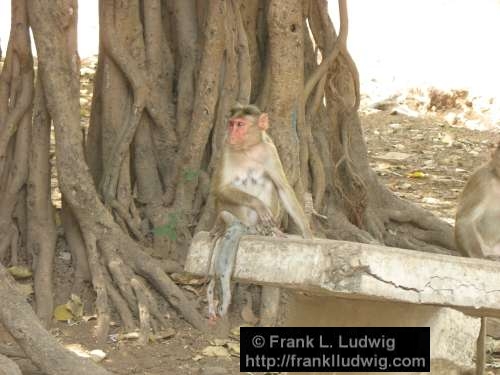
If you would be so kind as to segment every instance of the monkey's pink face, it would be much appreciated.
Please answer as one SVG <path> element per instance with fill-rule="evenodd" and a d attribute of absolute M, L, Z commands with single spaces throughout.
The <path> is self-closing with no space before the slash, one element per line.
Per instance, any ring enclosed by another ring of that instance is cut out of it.
<path fill-rule="evenodd" d="M 248 130 L 251 125 L 251 122 L 244 118 L 234 118 L 229 120 L 228 127 L 228 144 L 235 145 L 242 144 L 245 140 L 247 136 Z"/>

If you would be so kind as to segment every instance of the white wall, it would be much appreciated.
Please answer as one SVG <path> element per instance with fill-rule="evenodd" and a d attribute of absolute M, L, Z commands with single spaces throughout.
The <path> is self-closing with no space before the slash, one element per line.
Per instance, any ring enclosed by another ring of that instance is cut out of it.
<path fill-rule="evenodd" d="M 393 88 L 429 84 L 444 88 L 449 87 L 457 88 L 468 87 L 487 95 L 500 96 L 500 0 L 348 0 L 350 23 L 348 46 L 359 68 L 363 85 L 368 84 L 373 77 L 385 85 L 391 84 Z M 81 58 L 97 53 L 98 41 L 97 0 L 80 0 L 79 45 Z M 5 53 L 10 24 L 10 0 L 0 0 L 0 35 L 2 47 Z M 337 1 L 329 0 L 331 15 L 337 16 Z"/>
<path fill-rule="evenodd" d="M 349 20 L 349 31 L 348 46 L 359 68 L 362 81 L 366 82 L 373 78 L 386 82 L 395 81 L 395 86 L 432 84 L 445 88 L 472 87 L 486 95 L 495 94 L 500 98 L 500 0 L 348 0 Z M 336 17 L 338 13 L 337 2 L 329 0 L 330 13 Z"/>
<path fill-rule="evenodd" d="M 79 14 L 78 35 L 79 53 L 82 58 L 96 54 L 98 50 L 98 0 L 79 0 Z M 6 52 L 10 29 L 10 6 L 11 0 L 0 0 L 0 34 L 1 44 L 0 42 L 4 57 Z"/>

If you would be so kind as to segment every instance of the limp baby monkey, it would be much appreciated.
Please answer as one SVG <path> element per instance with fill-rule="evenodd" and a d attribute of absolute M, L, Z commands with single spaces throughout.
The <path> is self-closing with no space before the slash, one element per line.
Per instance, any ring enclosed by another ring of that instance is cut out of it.
<path fill-rule="evenodd" d="M 269 126 L 268 115 L 252 105 L 236 105 L 231 111 L 231 116 L 228 122 L 226 136 L 222 152 L 221 163 L 214 176 L 213 191 L 216 203 L 217 218 L 211 233 L 215 236 L 225 233 L 218 242 L 214 262 L 214 277 L 209 284 L 207 291 L 209 310 L 209 319 L 214 322 L 217 318 L 214 299 L 215 279 L 220 278 L 222 299 L 217 311 L 219 316 L 224 316 L 227 312 L 231 300 L 230 279 L 232 275 L 239 239 L 244 234 L 269 232 L 281 235 L 276 223 L 280 209 L 280 202 L 300 229 L 303 237 L 311 240 L 313 236 L 306 215 L 286 177 L 275 145 L 266 132 Z"/>

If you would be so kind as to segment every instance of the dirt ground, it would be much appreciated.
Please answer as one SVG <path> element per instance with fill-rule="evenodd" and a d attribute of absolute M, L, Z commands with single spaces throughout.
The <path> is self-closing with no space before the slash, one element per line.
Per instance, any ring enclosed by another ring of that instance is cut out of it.
<path fill-rule="evenodd" d="M 374 99 L 377 93 L 365 92 L 362 102 L 361 116 L 372 166 L 384 183 L 400 196 L 424 207 L 448 222 L 453 223 L 457 198 L 471 172 L 487 159 L 489 150 L 500 137 L 498 124 L 488 114 L 493 111 L 494 102 L 479 107 L 464 93 L 447 93 L 413 90 L 403 93 L 394 93 L 392 97 Z M 189 326 L 173 311 L 168 309 L 171 326 L 165 337 L 140 348 L 135 339 L 121 339 L 119 323 L 114 323 L 108 342 L 104 345 L 97 346 L 91 335 L 95 320 L 68 323 L 57 322 L 50 331 L 64 344 L 85 351 L 100 349 L 107 354 L 101 365 L 118 374 L 170 375 L 185 374 L 201 374 L 210 375 L 239 373 L 238 338 L 236 330 L 226 341 L 212 341 Z M 70 254 L 61 233 L 59 237 L 56 264 L 57 304 L 65 303 L 68 297 L 72 274 Z M 88 124 L 92 91 L 91 86 L 96 59 L 84 60 L 82 71 L 82 128 Z M 204 305 L 205 287 L 196 280 L 180 279 L 180 284 L 196 299 Z M 91 290 L 84 298 L 86 314 L 91 314 L 93 296 Z M 60 207 L 60 196 L 53 182 L 55 205 Z M 481 131 L 469 129 L 487 123 L 489 130 Z M 0 332 L 0 342 L 10 341 L 7 334 Z"/>

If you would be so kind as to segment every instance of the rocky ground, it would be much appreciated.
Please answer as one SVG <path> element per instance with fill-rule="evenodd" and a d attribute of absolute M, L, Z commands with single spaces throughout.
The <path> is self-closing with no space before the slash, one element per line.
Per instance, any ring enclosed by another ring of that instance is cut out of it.
<path fill-rule="evenodd" d="M 487 98 L 473 98 L 465 91 L 445 92 L 429 89 L 410 90 L 380 97 L 375 85 L 366 85 L 362 102 L 361 116 L 372 166 L 383 182 L 400 196 L 424 207 L 448 222 L 453 223 L 457 198 L 472 171 L 487 160 L 490 148 L 500 139 L 496 102 Z M 101 363 L 107 368 L 118 374 L 172 375 L 187 374 L 221 375 L 239 373 L 238 328 L 233 329 L 231 337 L 226 340 L 213 340 L 201 335 L 179 318 L 174 311 L 169 311 L 171 326 L 162 336 L 148 345 L 139 347 L 133 336 L 125 337 L 119 335 L 120 327 L 115 323 L 108 341 L 105 345 L 96 346 L 91 335 L 95 320 L 88 316 L 79 322 L 58 322 L 51 331 L 60 341 L 74 350 L 85 354 L 92 350 L 102 350 L 107 357 Z M 65 303 L 68 295 L 71 275 L 71 260 L 64 240 L 60 236 L 56 261 L 56 280 L 58 287 L 57 303 Z M 82 71 L 82 127 L 88 125 L 95 59 L 84 60 Z M 177 276 L 176 280 L 195 298 L 203 298 L 205 292 L 200 280 Z M 60 197 L 54 180 L 54 191 L 55 205 L 59 206 Z M 0 332 L 0 342 L 10 341 L 7 334 Z M 90 293 L 84 300 L 93 301 Z M 493 350 L 497 343 L 492 341 L 490 345 Z M 500 374 L 491 368 L 490 374 Z M 490 356 L 490 362 L 494 363 L 494 356 Z"/>

